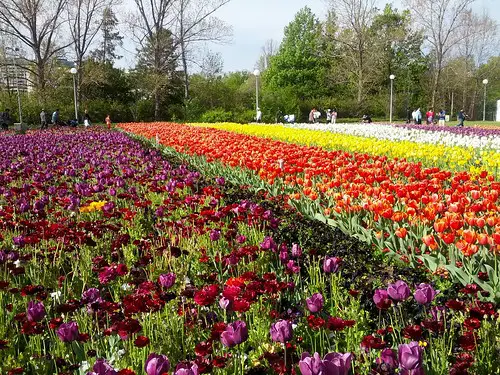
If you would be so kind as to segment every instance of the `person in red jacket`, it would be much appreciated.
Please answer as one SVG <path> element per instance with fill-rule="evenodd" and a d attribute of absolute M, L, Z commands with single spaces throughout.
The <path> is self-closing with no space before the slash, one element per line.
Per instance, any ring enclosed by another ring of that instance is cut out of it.
<path fill-rule="evenodd" d="M 432 125 L 433 123 L 435 114 L 432 108 L 427 111 L 426 116 L 427 121 L 427 125 Z"/>

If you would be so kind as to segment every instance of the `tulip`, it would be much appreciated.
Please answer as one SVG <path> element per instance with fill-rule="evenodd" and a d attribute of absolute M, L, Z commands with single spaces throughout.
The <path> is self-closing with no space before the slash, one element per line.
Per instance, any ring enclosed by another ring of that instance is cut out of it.
<path fill-rule="evenodd" d="M 301 247 L 297 244 L 294 243 L 293 245 L 292 243 L 291 254 L 293 258 L 298 258 L 302 255 L 302 251 Z"/>
<path fill-rule="evenodd" d="M 422 366 L 423 366 L 423 349 L 418 342 L 413 341 L 409 344 L 405 344 L 399 345 L 398 351 L 398 355 L 399 367 L 401 371 L 400 374 L 415 375 L 422 375 L 424 374 Z"/>
<path fill-rule="evenodd" d="M 415 300 L 420 304 L 425 305 L 423 304 L 428 304 L 432 302 L 439 291 L 435 291 L 433 287 L 428 284 L 422 283 L 418 285 L 414 295 Z"/>
<path fill-rule="evenodd" d="M 392 303 L 390 299 L 387 291 L 382 289 L 379 289 L 375 291 L 373 298 L 373 300 L 376 305 L 379 309 L 386 309 L 390 307 Z"/>
<path fill-rule="evenodd" d="M 248 330 L 245 322 L 241 321 L 236 321 L 233 323 L 229 324 L 226 328 L 222 333 L 220 338 L 223 345 L 229 348 L 231 348 L 244 342 L 248 339 Z"/>
<path fill-rule="evenodd" d="M 292 323 L 287 320 L 280 320 L 277 322 L 272 324 L 270 330 L 271 339 L 276 342 L 286 343 L 292 339 L 293 335 Z"/>
<path fill-rule="evenodd" d="M 225 297 L 223 297 L 219 299 L 219 305 L 223 310 L 227 310 L 231 308 L 232 302 L 231 300 Z"/>
<path fill-rule="evenodd" d="M 213 229 L 210 233 L 209 236 L 211 240 L 212 241 L 216 241 L 220 239 L 221 235 L 221 231 L 217 229 Z"/>
<path fill-rule="evenodd" d="M 348 375 L 351 367 L 352 355 L 349 353 L 342 354 L 338 353 L 328 353 L 323 360 L 317 352 L 312 357 L 308 352 L 303 353 L 299 362 L 299 368 L 302 375 Z"/>
<path fill-rule="evenodd" d="M 321 310 L 323 306 L 324 302 L 323 296 L 319 293 L 315 293 L 313 296 L 307 299 L 306 300 L 307 307 L 308 309 L 311 313 L 315 313 Z"/>
<path fill-rule="evenodd" d="M 91 304 L 99 301 L 100 299 L 100 293 L 99 289 L 95 288 L 89 288 L 89 289 L 82 293 L 82 297 L 81 302 L 87 304 Z"/>
<path fill-rule="evenodd" d="M 158 279 L 158 281 L 162 288 L 166 289 L 170 289 L 175 283 L 176 279 L 176 277 L 175 273 L 169 273 L 167 274 L 161 274 Z"/>
<path fill-rule="evenodd" d="M 56 332 L 59 338 L 62 342 L 71 342 L 79 339 L 80 336 L 77 323 L 75 322 L 70 322 L 68 323 L 64 323 L 60 325 Z"/>
<path fill-rule="evenodd" d="M 277 250 L 277 246 L 273 239 L 271 237 L 267 236 L 263 239 L 265 240 L 260 244 L 260 247 L 264 250 L 270 250 L 274 252 L 278 251 Z"/>
<path fill-rule="evenodd" d="M 93 372 L 89 374 L 94 375 L 117 375 L 118 373 L 111 365 L 104 360 L 102 359 L 98 359 L 95 363 L 93 367 Z"/>
<path fill-rule="evenodd" d="M 26 314 L 29 321 L 37 322 L 42 320 L 45 317 L 46 313 L 43 302 L 38 302 L 30 301 L 27 308 L 27 312 Z"/>
<path fill-rule="evenodd" d="M 400 280 L 393 284 L 389 284 L 387 291 L 388 295 L 394 300 L 397 301 L 403 301 L 407 299 L 410 295 L 411 291 L 407 284 L 404 281 Z"/>
<path fill-rule="evenodd" d="M 194 363 L 188 363 L 190 364 L 183 363 L 185 364 L 178 364 L 174 373 L 174 375 L 197 375 L 199 374 L 198 370 L 198 366 Z"/>
<path fill-rule="evenodd" d="M 380 356 L 377 360 L 377 363 L 383 363 L 387 365 L 392 369 L 396 368 L 398 366 L 397 359 L 397 355 L 394 350 L 387 348 L 382 350 Z"/>
<path fill-rule="evenodd" d="M 323 264 L 323 271 L 326 273 L 336 273 L 338 270 L 342 262 L 341 258 L 335 257 L 325 257 Z"/>
<path fill-rule="evenodd" d="M 166 355 L 159 355 L 152 353 L 148 356 L 144 368 L 147 375 L 167 375 L 170 368 L 170 363 Z"/>

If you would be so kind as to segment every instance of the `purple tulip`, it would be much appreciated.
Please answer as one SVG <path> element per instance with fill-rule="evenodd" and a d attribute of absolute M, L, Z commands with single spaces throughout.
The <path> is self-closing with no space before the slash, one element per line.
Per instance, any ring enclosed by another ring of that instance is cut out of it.
<path fill-rule="evenodd" d="M 213 229 L 210 233 L 209 236 L 211 240 L 212 241 L 216 241 L 220 239 L 221 235 L 221 231 L 217 229 Z"/>
<path fill-rule="evenodd" d="M 348 375 L 351 367 L 352 357 L 352 353 L 339 354 L 341 353 L 328 353 L 323 360 L 317 352 L 312 357 L 308 352 L 303 353 L 299 362 L 299 368 L 302 375 Z"/>
<path fill-rule="evenodd" d="M 158 355 L 153 353 L 148 356 L 144 368 L 147 375 L 167 375 L 170 368 L 170 363 L 166 355 Z"/>
<path fill-rule="evenodd" d="M 399 345 L 398 352 L 398 356 L 399 368 L 404 371 L 400 372 L 401 373 L 410 375 L 419 374 L 416 370 L 420 370 L 423 375 L 423 349 L 418 342 L 413 341 L 409 344 L 403 344 Z"/>
<path fill-rule="evenodd" d="M 27 317 L 29 321 L 37 322 L 42 320 L 45 317 L 46 313 L 43 302 L 39 302 L 31 301 L 28 303 L 27 312 Z"/>
<path fill-rule="evenodd" d="M 231 348 L 244 342 L 248 339 L 248 330 L 245 322 L 241 321 L 236 321 L 230 324 L 226 328 L 226 330 L 222 332 L 221 337 L 221 341 L 224 346 Z"/>
<path fill-rule="evenodd" d="M 64 323 L 60 325 L 56 332 L 59 338 L 62 342 L 71 342 L 77 340 L 80 336 L 77 323 L 75 322 L 70 322 L 68 323 Z"/>
<path fill-rule="evenodd" d="M 411 291 L 407 284 L 404 281 L 400 280 L 393 284 L 389 284 L 387 291 L 388 295 L 395 301 L 403 301 L 407 299 L 410 295 Z"/>
<path fill-rule="evenodd" d="M 169 273 L 167 274 L 162 274 L 159 276 L 158 281 L 162 288 L 166 289 L 170 289 L 175 283 L 176 279 L 176 274 L 174 273 Z"/>
<path fill-rule="evenodd" d="M 383 363 L 390 367 L 391 369 L 395 369 L 398 365 L 397 359 L 397 355 L 395 351 L 391 349 L 387 348 L 382 350 L 380 356 L 377 360 L 377 363 L 381 364 Z"/>
<path fill-rule="evenodd" d="M 289 260 L 286 265 L 287 269 L 291 272 L 295 274 L 299 273 L 300 271 L 300 266 L 293 260 Z"/>
<path fill-rule="evenodd" d="M 379 309 L 386 309 L 390 307 L 392 303 L 390 299 L 387 291 L 383 289 L 379 289 L 375 291 L 373 298 L 373 300 L 376 305 Z"/>
<path fill-rule="evenodd" d="M 19 247 L 23 247 L 25 245 L 25 241 L 24 236 L 20 235 L 22 236 L 14 237 L 12 239 L 15 246 Z"/>
<path fill-rule="evenodd" d="M 302 251 L 301 247 L 297 244 L 293 243 L 295 244 L 292 244 L 291 253 L 293 258 L 298 258 L 302 255 Z"/>
<path fill-rule="evenodd" d="M 198 366 L 194 363 L 181 363 L 183 364 L 178 364 L 176 367 L 176 372 L 175 370 L 174 375 L 197 375 L 199 374 L 198 370 Z"/>
<path fill-rule="evenodd" d="M 306 299 L 306 303 L 308 310 L 312 313 L 316 313 L 320 311 L 322 309 L 324 302 L 323 296 L 319 293 L 315 293 L 312 297 Z"/>
<path fill-rule="evenodd" d="M 219 305 L 223 310 L 227 310 L 231 308 L 232 304 L 232 301 L 225 297 L 221 297 L 219 301 Z"/>
<path fill-rule="evenodd" d="M 240 234 L 236 236 L 236 242 L 240 244 L 243 244 L 246 240 L 246 236 Z"/>
<path fill-rule="evenodd" d="M 113 367 L 103 359 L 98 359 L 95 363 L 93 367 L 93 372 L 88 374 L 95 375 L 117 375 L 118 373 L 119 372 L 115 371 Z"/>
<path fill-rule="evenodd" d="M 422 283 L 418 285 L 416 290 L 414 294 L 414 297 L 417 302 L 422 305 L 431 303 L 439 292 L 440 291 L 435 291 L 433 287 L 428 284 Z"/>
<path fill-rule="evenodd" d="M 222 177 L 219 177 L 215 178 L 216 183 L 220 185 L 224 185 L 225 183 L 225 179 Z"/>
<path fill-rule="evenodd" d="M 288 262 L 289 258 L 288 252 L 286 246 L 281 246 L 279 254 L 279 258 L 282 263 L 285 264 Z"/>
<path fill-rule="evenodd" d="M 101 300 L 100 296 L 100 292 L 99 289 L 95 288 L 90 288 L 83 292 L 82 295 L 81 302 L 85 304 L 92 304 L 100 301 Z"/>
<path fill-rule="evenodd" d="M 263 239 L 265 240 L 260 244 L 260 247 L 264 250 L 270 250 L 274 252 L 278 251 L 277 250 L 277 246 L 273 239 L 271 237 L 267 236 Z"/>
<path fill-rule="evenodd" d="M 287 320 L 280 320 L 271 325 L 270 331 L 271 339 L 276 342 L 285 343 L 291 340 L 293 336 L 293 332 L 292 323 Z"/>
<path fill-rule="evenodd" d="M 341 258 L 335 257 L 330 257 L 326 256 L 324 260 L 323 265 L 323 271 L 326 273 L 336 273 L 338 270 L 342 262 Z"/>

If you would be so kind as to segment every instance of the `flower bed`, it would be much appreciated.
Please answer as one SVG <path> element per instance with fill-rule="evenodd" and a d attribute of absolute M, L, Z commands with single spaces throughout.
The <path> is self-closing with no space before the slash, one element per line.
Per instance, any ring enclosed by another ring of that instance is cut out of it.
<path fill-rule="evenodd" d="M 330 150 L 340 150 L 352 153 L 358 153 L 402 159 L 421 164 L 427 167 L 437 167 L 452 171 L 467 171 L 474 174 L 479 174 L 483 169 L 497 176 L 500 163 L 500 155 L 495 148 L 484 147 L 491 144 L 497 145 L 497 141 L 491 134 L 489 139 L 483 142 L 469 135 L 467 141 L 463 141 L 461 136 L 453 135 L 449 132 L 431 134 L 420 131 L 410 139 L 404 138 L 417 131 L 402 131 L 395 127 L 386 131 L 376 131 L 381 126 L 383 130 L 384 125 L 371 125 L 371 129 L 364 125 L 332 125 L 328 127 L 324 125 L 312 125 L 313 129 L 308 129 L 311 125 L 302 126 L 298 129 L 291 129 L 285 126 L 277 125 L 245 125 L 225 123 L 220 124 L 190 124 L 194 126 L 210 127 L 237 133 L 269 138 L 286 142 L 311 146 L 318 146 Z M 323 127 L 332 131 L 327 133 L 317 131 L 317 127 Z M 461 147 L 468 142 L 469 148 Z M 445 142 L 451 144 L 445 146 L 440 142 Z M 425 142 L 432 138 L 435 142 Z M 454 141 L 460 145 L 451 145 Z M 366 130 L 357 131 L 358 128 Z"/>
<path fill-rule="evenodd" d="M 458 373 L 491 374 L 499 367 L 496 338 L 500 332 L 494 304 L 480 302 L 477 285 L 470 285 L 460 291 L 448 282 L 430 283 L 429 278 L 405 267 L 380 263 L 366 246 L 325 225 L 300 216 L 279 197 L 272 198 L 263 193 L 256 195 L 239 186 L 232 186 L 221 178 L 211 181 L 173 160 L 171 165 L 155 150 L 149 149 L 119 133 L 90 130 L 1 137 L 0 193 L 0 305 L 3 311 L 0 327 L 0 372 L 8 374 L 166 374 L 311 374 L 328 373 L 351 374 L 425 373 L 429 374 Z"/>
<path fill-rule="evenodd" d="M 455 174 L 435 168 L 424 168 L 419 164 L 363 154 L 353 154 L 297 145 L 209 128 L 172 124 L 124 124 L 123 129 L 152 138 L 157 137 L 161 143 L 185 154 L 202 156 L 209 162 L 220 161 L 226 166 L 252 170 L 270 186 L 277 185 L 276 191 L 291 191 L 290 197 L 300 211 L 341 228 L 347 233 L 354 234 L 368 243 L 376 244 L 379 249 L 397 254 L 404 260 L 414 264 L 423 263 L 433 272 L 465 284 L 476 282 L 495 300 L 500 300 L 500 273 L 497 253 L 500 249 L 500 217 L 497 206 L 500 186 L 486 171 L 474 177 L 465 172 Z M 487 274 L 486 278 L 479 278 L 480 272 Z"/>

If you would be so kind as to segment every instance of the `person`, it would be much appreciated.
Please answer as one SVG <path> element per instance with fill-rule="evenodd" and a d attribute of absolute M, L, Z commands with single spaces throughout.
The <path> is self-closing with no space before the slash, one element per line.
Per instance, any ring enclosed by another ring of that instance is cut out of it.
<path fill-rule="evenodd" d="M 85 109 L 84 116 L 84 123 L 85 127 L 87 127 L 91 125 L 91 119 L 87 109 Z"/>
<path fill-rule="evenodd" d="M 428 110 L 426 114 L 426 119 L 427 125 L 432 125 L 434 121 L 434 112 L 432 108 Z"/>
<path fill-rule="evenodd" d="M 289 114 L 291 115 L 286 115 L 284 116 L 284 120 L 286 123 L 293 124 L 295 123 L 295 115 L 293 114 Z"/>
<path fill-rule="evenodd" d="M 258 109 L 257 107 L 257 114 L 256 119 L 257 123 L 261 123 L 262 119 L 262 112 L 259 107 Z"/>
<path fill-rule="evenodd" d="M 459 127 L 464 127 L 464 122 L 468 116 L 467 115 L 464 110 L 465 109 L 461 109 L 457 116 L 459 123 L 456 125 Z"/>
<path fill-rule="evenodd" d="M 336 124 L 336 120 L 338 115 L 336 109 L 334 109 L 331 114 L 331 122 L 332 124 Z"/>
<path fill-rule="evenodd" d="M 422 121 L 422 113 L 420 109 L 421 108 L 418 108 L 415 113 L 415 116 L 416 124 L 421 125 Z"/>
<path fill-rule="evenodd" d="M 59 109 L 55 109 L 57 110 L 53 112 L 52 117 L 52 124 L 55 125 L 59 125 L 60 122 L 59 117 Z"/>
<path fill-rule="evenodd" d="M 105 119 L 105 122 L 107 126 L 108 130 L 111 129 L 111 122 L 110 115 L 108 114 Z"/>
<path fill-rule="evenodd" d="M 10 124 L 12 121 L 9 108 L 6 108 L 4 112 L 0 113 L 0 121 L 2 130 L 8 130 L 8 128 Z"/>
<path fill-rule="evenodd" d="M 417 114 L 416 110 L 414 110 L 411 115 L 413 123 L 414 124 L 416 124 L 417 123 L 416 112 Z"/>
<path fill-rule="evenodd" d="M 40 111 L 41 128 L 42 129 L 47 129 L 48 127 L 47 117 L 46 113 L 44 109 L 42 109 L 41 113 Z"/>
<path fill-rule="evenodd" d="M 330 123 L 332 118 L 332 113 L 331 109 L 328 109 L 326 115 L 327 124 L 328 123 Z"/>
<path fill-rule="evenodd" d="M 439 123 L 438 121 L 439 126 L 445 126 L 446 114 L 445 110 L 443 109 L 441 109 L 438 115 Z"/>
<path fill-rule="evenodd" d="M 315 115 L 316 109 L 314 108 L 313 107 L 309 114 L 309 123 L 314 123 L 315 121 Z"/>
<path fill-rule="evenodd" d="M 315 109 L 314 116 L 314 121 L 315 123 L 319 122 L 319 120 L 321 116 L 321 112 L 316 110 Z"/>
<path fill-rule="evenodd" d="M 364 123 L 372 123 L 372 120 L 370 116 L 365 114 L 364 116 L 363 114 L 362 121 Z"/>
<path fill-rule="evenodd" d="M 79 122 L 75 119 L 70 119 L 67 121 L 67 125 L 71 127 L 77 127 L 78 123 Z"/>

